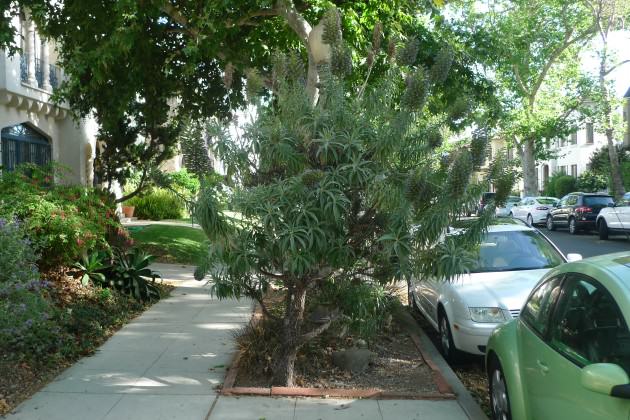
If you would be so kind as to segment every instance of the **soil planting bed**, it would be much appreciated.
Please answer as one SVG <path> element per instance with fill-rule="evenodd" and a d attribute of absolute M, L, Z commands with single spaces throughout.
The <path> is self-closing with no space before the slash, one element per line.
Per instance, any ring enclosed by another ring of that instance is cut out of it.
<path fill-rule="evenodd" d="M 261 366 L 264 362 L 254 365 L 241 366 L 240 362 L 242 353 L 237 353 L 225 381 L 222 394 L 230 395 L 314 396 L 348 398 L 407 399 L 454 399 L 455 395 L 438 370 L 422 349 L 418 336 L 394 321 L 390 327 L 386 328 L 367 343 L 351 335 L 347 335 L 342 338 L 335 334 L 325 334 L 308 343 L 300 352 L 295 367 L 297 388 L 271 387 L 269 367 Z M 363 372 L 354 374 L 333 365 L 333 352 L 364 346 L 369 350 L 374 353 L 374 358 Z M 262 317 L 258 307 L 253 316 L 251 325 L 258 326 Z"/>

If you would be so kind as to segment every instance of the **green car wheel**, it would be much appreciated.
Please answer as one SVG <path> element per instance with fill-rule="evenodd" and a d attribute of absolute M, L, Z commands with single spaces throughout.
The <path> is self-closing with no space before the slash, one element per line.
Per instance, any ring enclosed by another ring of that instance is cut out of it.
<path fill-rule="evenodd" d="M 511 420 L 512 418 L 510 408 L 508 392 L 507 386 L 502 368 L 499 361 L 493 356 L 490 367 L 489 374 L 490 399 L 493 417 L 496 420 Z"/>

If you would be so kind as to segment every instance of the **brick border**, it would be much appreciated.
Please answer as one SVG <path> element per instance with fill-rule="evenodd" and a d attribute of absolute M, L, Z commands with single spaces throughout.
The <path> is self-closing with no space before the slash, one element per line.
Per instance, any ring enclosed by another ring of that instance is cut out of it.
<path fill-rule="evenodd" d="M 236 351 L 224 380 L 223 386 L 219 393 L 224 396 L 256 396 L 279 397 L 308 397 L 362 399 L 397 400 L 456 400 L 457 396 L 438 367 L 433 361 L 423 346 L 419 334 L 409 331 L 408 333 L 425 362 L 431 370 L 433 379 L 438 389 L 437 393 L 433 392 L 421 393 L 386 391 L 378 389 L 359 389 L 325 388 L 283 387 L 242 387 L 234 386 L 237 377 L 241 352 Z M 255 326 L 263 317 L 261 306 L 255 303 L 249 325 Z"/>

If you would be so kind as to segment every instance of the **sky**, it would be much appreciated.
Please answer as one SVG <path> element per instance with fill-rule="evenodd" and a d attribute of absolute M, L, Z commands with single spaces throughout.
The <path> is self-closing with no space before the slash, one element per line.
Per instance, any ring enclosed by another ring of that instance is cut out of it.
<path fill-rule="evenodd" d="M 630 30 L 623 32 L 617 32 L 610 35 L 610 40 L 609 44 L 611 49 L 616 55 L 617 62 L 630 59 Z M 620 67 L 610 74 L 609 79 L 614 81 L 617 95 L 619 97 L 623 96 L 630 87 L 630 62 Z M 597 56 L 591 52 L 585 51 L 582 57 L 582 63 L 586 71 L 592 72 L 597 72 L 599 64 Z M 596 49 L 601 43 L 593 45 Z"/>

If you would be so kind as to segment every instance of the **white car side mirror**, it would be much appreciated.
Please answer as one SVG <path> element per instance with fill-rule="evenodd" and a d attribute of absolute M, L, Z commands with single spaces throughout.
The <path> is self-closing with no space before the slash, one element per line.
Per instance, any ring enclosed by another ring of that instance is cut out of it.
<path fill-rule="evenodd" d="M 568 262 L 572 262 L 579 261 L 583 259 L 582 255 L 577 253 L 570 253 L 566 255 L 566 257 Z"/>

